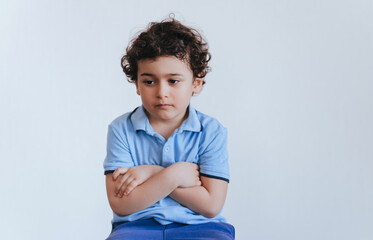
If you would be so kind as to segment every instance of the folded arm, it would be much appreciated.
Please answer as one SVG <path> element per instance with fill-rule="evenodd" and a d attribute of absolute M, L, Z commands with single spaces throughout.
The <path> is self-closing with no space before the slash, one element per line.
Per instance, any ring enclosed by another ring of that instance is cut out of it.
<path fill-rule="evenodd" d="M 125 216 L 142 210 L 152 205 L 167 196 L 177 188 L 180 187 L 188 187 L 200 185 L 198 174 L 196 177 L 197 165 L 185 162 L 178 162 L 154 174 L 144 182 L 133 189 L 130 194 L 119 197 L 117 196 L 116 182 L 113 178 L 112 174 L 106 174 L 106 186 L 109 203 L 113 211 L 118 215 Z"/>
<path fill-rule="evenodd" d="M 114 186 L 108 186 L 108 189 L 114 189 L 114 196 L 117 198 L 111 199 L 113 203 L 118 202 L 129 201 L 133 197 L 135 206 L 129 204 L 128 209 L 139 210 L 146 208 L 162 198 L 168 195 L 176 201 L 194 211 L 206 217 L 211 218 L 215 217 L 221 210 L 224 204 L 227 192 L 228 183 L 223 180 L 201 176 L 201 182 L 196 182 L 198 176 L 197 165 L 184 163 L 184 170 L 181 165 L 177 168 L 170 168 L 165 172 L 163 167 L 154 165 L 146 165 L 129 168 L 119 168 L 114 172 L 112 181 L 110 178 L 106 181 Z M 196 185 L 188 187 L 175 187 L 178 181 L 183 180 L 194 181 Z M 142 187 L 144 182 L 146 188 L 149 184 L 147 181 L 155 181 L 155 184 L 163 189 L 154 188 L 152 184 L 149 189 Z M 194 171 L 190 172 L 189 175 L 185 174 L 181 175 L 175 171 L 181 170 L 184 173 L 189 170 L 194 165 Z M 147 196 L 147 201 L 141 198 L 150 188 L 151 192 Z M 123 196 L 128 196 L 127 200 L 119 201 Z M 156 179 L 150 177 L 160 173 Z M 155 190 L 159 195 L 151 193 Z M 115 205 L 111 205 L 115 213 Z M 166 176 L 171 175 L 171 180 Z M 176 180 L 172 179 L 174 177 L 178 178 Z M 166 182 L 162 182 L 164 177 Z M 126 215 L 127 211 L 122 213 Z M 107 196 L 110 196 L 109 191 Z M 134 189 L 138 191 L 133 192 Z M 153 201 L 150 200 L 154 197 Z M 200 185 L 202 181 L 202 187 Z"/>

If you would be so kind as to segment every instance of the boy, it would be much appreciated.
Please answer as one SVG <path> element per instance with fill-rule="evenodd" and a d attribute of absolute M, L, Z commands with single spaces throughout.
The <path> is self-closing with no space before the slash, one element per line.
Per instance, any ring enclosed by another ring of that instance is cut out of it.
<path fill-rule="evenodd" d="M 229 171 L 226 141 L 227 135 L 226 129 L 216 120 L 194 109 L 190 104 L 191 97 L 201 91 L 205 76 L 209 70 L 208 63 L 210 56 L 207 44 L 197 31 L 183 25 L 175 19 L 168 19 L 158 23 L 150 23 L 147 29 L 136 37 L 126 49 L 126 54 L 122 59 L 122 67 L 130 82 L 134 83 L 143 105 L 115 119 L 109 126 L 108 133 L 107 154 L 104 163 L 108 199 L 114 215 L 112 232 L 107 239 L 234 239 L 234 227 L 226 222 L 220 214 L 225 201 L 229 179 Z"/>

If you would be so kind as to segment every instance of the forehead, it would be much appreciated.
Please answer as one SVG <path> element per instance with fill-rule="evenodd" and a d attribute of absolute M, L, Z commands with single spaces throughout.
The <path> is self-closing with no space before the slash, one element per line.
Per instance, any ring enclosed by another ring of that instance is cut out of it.
<path fill-rule="evenodd" d="M 147 59 L 139 60 L 138 63 L 138 75 L 140 76 L 141 74 L 148 73 L 154 75 L 159 75 L 178 74 L 188 76 L 193 75 L 188 63 L 177 58 L 173 56 L 161 56 L 154 59 Z"/>

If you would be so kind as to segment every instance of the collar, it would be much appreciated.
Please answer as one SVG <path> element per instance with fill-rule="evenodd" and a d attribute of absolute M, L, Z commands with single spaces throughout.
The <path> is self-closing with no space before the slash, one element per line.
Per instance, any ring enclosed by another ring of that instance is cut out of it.
<path fill-rule="evenodd" d="M 136 131 L 141 130 L 142 130 L 148 133 L 154 133 L 154 131 L 150 124 L 147 116 L 144 110 L 144 108 L 142 104 L 141 106 L 135 109 L 132 113 L 130 118 L 134 128 Z M 202 130 L 201 123 L 198 117 L 197 112 L 190 104 L 188 108 L 189 113 L 188 118 L 184 120 L 180 127 L 179 127 L 177 131 L 179 132 L 186 131 L 199 132 Z"/>
<path fill-rule="evenodd" d="M 181 126 L 180 126 L 178 131 L 180 132 L 185 131 L 199 132 L 202 130 L 201 123 L 198 117 L 197 112 L 191 105 L 189 105 L 188 110 L 189 110 L 189 114 L 187 119 L 185 119 Z"/>
<path fill-rule="evenodd" d="M 138 107 L 132 112 L 131 117 L 131 121 L 135 130 L 137 131 L 140 130 L 146 131 L 152 129 L 144 109 L 143 105 L 139 106 L 141 107 Z M 153 130 L 152 131 L 153 133 Z"/>

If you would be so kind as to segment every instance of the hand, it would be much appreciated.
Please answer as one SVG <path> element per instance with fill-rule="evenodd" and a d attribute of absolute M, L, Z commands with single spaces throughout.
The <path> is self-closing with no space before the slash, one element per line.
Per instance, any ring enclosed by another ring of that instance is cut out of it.
<path fill-rule="evenodd" d="M 171 169 L 176 172 L 178 181 L 179 181 L 179 187 L 185 188 L 187 187 L 200 186 L 201 184 L 200 178 L 199 175 L 199 167 L 197 164 L 188 162 L 177 162 L 169 167 L 173 168 Z"/>
<path fill-rule="evenodd" d="M 121 197 L 124 195 L 129 195 L 132 190 L 136 187 L 144 182 L 157 172 L 162 171 L 163 167 L 155 165 L 142 165 L 129 168 L 126 167 L 118 168 L 115 170 L 112 176 L 113 177 L 115 189 L 114 190 L 116 197 Z"/>

